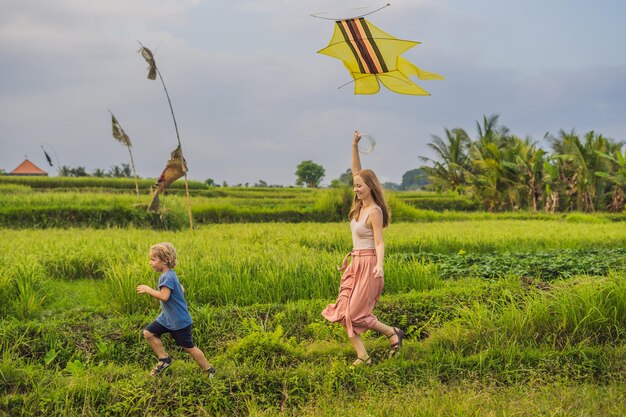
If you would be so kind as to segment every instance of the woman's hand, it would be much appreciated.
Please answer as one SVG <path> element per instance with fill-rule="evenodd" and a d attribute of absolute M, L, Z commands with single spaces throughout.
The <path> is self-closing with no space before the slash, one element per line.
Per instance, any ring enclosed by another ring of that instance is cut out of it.
<path fill-rule="evenodd" d="M 377 266 L 375 267 L 374 267 L 373 271 L 375 278 L 384 278 L 384 271 L 382 266 Z"/>
<path fill-rule="evenodd" d="M 358 131 L 355 131 L 354 134 L 352 144 L 354 145 L 358 145 L 359 141 L 360 141 L 361 137 Z"/>

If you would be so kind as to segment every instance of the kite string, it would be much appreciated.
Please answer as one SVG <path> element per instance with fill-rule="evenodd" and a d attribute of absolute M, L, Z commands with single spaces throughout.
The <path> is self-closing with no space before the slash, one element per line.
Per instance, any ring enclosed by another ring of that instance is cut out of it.
<path fill-rule="evenodd" d="M 357 105 L 356 124 L 356 129 L 354 130 L 363 130 L 360 128 L 361 110 L 362 112 L 361 105 L 361 96 L 359 95 L 357 95 Z"/>
<path fill-rule="evenodd" d="M 333 18 L 323 17 L 319 15 L 330 13 L 328 12 L 322 12 L 310 15 L 311 17 L 323 19 L 328 20 L 334 20 L 332 21 L 343 20 L 354 19 L 364 17 L 370 15 L 383 9 L 391 5 L 392 4 L 388 3 L 370 12 L 355 16 L 347 18 Z"/>

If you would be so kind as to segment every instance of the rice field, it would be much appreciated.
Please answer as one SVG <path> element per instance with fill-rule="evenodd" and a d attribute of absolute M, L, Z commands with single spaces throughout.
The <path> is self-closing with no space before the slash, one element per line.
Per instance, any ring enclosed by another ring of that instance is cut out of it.
<path fill-rule="evenodd" d="M 375 364 L 364 368 L 350 368 L 354 356 L 341 326 L 325 322 L 319 313 L 336 296 L 339 278 L 335 266 L 351 248 L 347 223 L 305 223 L 221 224 L 201 226 L 195 230 L 165 231 L 129 228 L 87 229 L 0 230 L 0 415 L 17 416 L 184 415 L 294 416 L 499 415 L 621 416 L 626 402 L 626 268 L 625 259 L 626 227 L 591 216 L 529 220 L 482 217 L 444 221 L 394 222 L 385 232 L 387 258 L 385 292 L 375 312 L 382 321 L 404 328 L 408 336 L 398 357 L 387 359 L 388 340 L 370 332 L 364 338 Z M 204 379 L 189 356 L 164 339 L 176 363 L 157 379 L 147 376 L 155 360 L 139 331 L 159 314 L 158 302 L 135 294 L 137 283 L 156 284 L 157 276 L 148 266 L 147 248 L 159 241 L 171 241 L 180 253 L 178 271 L 194 321 L 194 338 L 218 371 L 215 379 Z"/>

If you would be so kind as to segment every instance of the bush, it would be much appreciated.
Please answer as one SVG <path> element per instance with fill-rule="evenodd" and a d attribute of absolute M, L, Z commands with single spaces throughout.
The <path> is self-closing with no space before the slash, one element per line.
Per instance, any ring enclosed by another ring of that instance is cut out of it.
<path fill-rule="evenodd" d="M 406 204 L 419 209 L 438 211 L 444 211 L 448 210 L 453 211 L 475 211 L 479 209 L 479 204 L 476 202 L 468 199 L 458 198 L 402 198 L 402 201 Z"/>
<path fill-rule="evenodd" d="M 35 189 L 80 188 L 102 188 L 127 189 L 132 192 L 135 192 L 135 183 L 133 178 L 110 178 L 88 177 L 48 177 L 14 176 L 0 175 L 0 185 L 13 184 L 25 185 Z M 138 179 L 137 182 L 140 190 L 149 190 L 152 185 L 156 182 L 156 179 Z M 189 180 L 188 185 L 189 189 L 198 190 L 207 190 L 208 186 L 202 182 Z M 167 189 L 185 189 L 185 181 L 175 181 Z"/>
<path fill-rule="evenodd" d="M 180 230 L 187 224 L 186 214 L 181 211 L 168 210 L 161 213 L 152 213 L 140 208 L 117 206 L 98 206 L 96 207 L 24 207 L 20 208 L 0 207 L 0 227 L 13 228 L 50 228 L 91 227 L 96 229 L 114 227 L 143 227 L 167 230 Z"/>
<path fill-rule="evenodd" d="M 0 183 L 0 194 L 23 194 L 32 192 L 32 188 L 31 187 L 27 185 L 11 184 L 4 184 Z"/>

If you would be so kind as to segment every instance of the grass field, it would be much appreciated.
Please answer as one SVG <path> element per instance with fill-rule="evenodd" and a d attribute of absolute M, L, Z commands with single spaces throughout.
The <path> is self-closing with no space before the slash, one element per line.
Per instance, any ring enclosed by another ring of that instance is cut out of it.
<path fill-rule="evenodd" d="M 415 223 L 394 222 L 385 232 L 387 255 L 385 293 L 375 312 L 382 321 L 404 328 L 409 335 L 398 357 L 386 359 L 387 339 L 367 332 L 365 340 L 375 365 L 356 369 L 348 366 L 354 356 L 341 326 L 325 322 L 319 313 L 336 295 L 339 277 L 334 267 L 351 247 L 347 223 L 318 223 L 222 224 L 203 226 L 193 231 L 161 231 L 129 228 L 93 229 L 81 228 L 30 230 L 1 229 L 0 247 L 0 415 L 92 416 L 107 415 L 394 416 L 401 415 L 448 416 L 624 416 L 626 394 L 626 228 L 603 218 L 583 215 L 537 220 L 505 219 L 469 213 L 446 220 Z M 166 374 L 157 379 L 147 376 L 154 359 L 139 331 L 159 313 L 158 303 L 134 292 L 138 282 L 155 285 L 157 277 L 148 266 L 147 250 L 152 243 L 171 240 L 181 254 L 178 271 L 195 323 L 193 337 L 219 371 L 215 379 L 204 379 L 189 356 L 164 339 L 176 361 Z"/>

